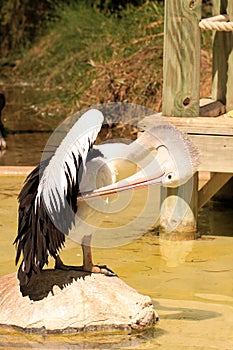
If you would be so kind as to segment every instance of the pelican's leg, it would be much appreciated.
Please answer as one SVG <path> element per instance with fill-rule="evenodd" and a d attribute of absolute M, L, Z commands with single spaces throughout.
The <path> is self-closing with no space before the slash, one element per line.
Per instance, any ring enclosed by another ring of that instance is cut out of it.
<path fill-rule="evenodd" d="M 66 270 L 71 270 L 71 269 L 76 267 L 73 266 L 65 265 L 61 259 L 59 255 L 57 255 L 54 257 L 55 261 L 55 269 Z M 81 270 L 81 267 L 80 268 Z"/>
<path fill-rule="evenodd" d="M 84 271 L 94 273 L 101 273 L 107 276 L 117 276 L 116 274 L 105 265 L 102 266 L 98 266 L 93 264 L 91 248 L 91 240 L 92 236 L 91 235 L 87 235 L 83 237 L 82 244 L 81 243 L 83 254 L 83 265 L 81 266 L 75 266 L 65 265 L 61 259 L 59 255 L 54 256 L 55 262 L 55 269 L 66 270 L 71 270 Z"/>
<path fill-rule="evenodd" d="M 82 241 L 83 261 L 83 270 L 95 273 L 101 273 L 107 276 L 117 276 L 116 274 L 105 265 L 101 266 L 95 265 L 93 264 L 91 248 L 91 241 L 92 235 L 87 235 L 85 236 L 84 236 Z"/>

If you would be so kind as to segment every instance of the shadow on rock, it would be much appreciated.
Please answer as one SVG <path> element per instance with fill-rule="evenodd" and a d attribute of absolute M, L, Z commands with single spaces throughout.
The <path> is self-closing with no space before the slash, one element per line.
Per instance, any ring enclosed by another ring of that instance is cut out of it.
<path fill-rule="evenodd" d="M 51 292 L 53 296 L 53 286 L 57 286 L 62 289 L 71 284 L 79 279 L 91 274 L 90 272 L 79 271 L 75 270 L 64 271 L 64 270 L 45 269 L 41 271 L 41 273 L 36 276 L 30 284 L 26 286 L 27 285 L 20 286 L 20 290 L 23 296 L 28 296 L 31 300 L 36 301 L 41 300 L 47 297 L 50 292 Z"/>

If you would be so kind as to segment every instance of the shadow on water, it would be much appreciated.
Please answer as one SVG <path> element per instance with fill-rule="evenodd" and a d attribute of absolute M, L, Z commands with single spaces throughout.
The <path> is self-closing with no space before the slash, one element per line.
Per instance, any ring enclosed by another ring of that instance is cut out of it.
<path fill-rule="evenodd" d="M 159 302 L 154 302 L 155 309 L 158 311 L 165 311 L 168 313 L 165 315 L 163 315 L 163 319 L 176 320 L 183 319 L 181 320 L 192 321 L 200 321 L 219 317 L 222 315 L 221 314 L 217 312 L 192 308 L 183 308 L 162 306 Z"/>

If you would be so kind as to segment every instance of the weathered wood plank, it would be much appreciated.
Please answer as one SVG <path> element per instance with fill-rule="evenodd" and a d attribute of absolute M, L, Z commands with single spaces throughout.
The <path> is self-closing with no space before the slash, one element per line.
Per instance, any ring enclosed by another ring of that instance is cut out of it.
<path fill-rule="evenodd" d="M 233 93 L 232 95 L 233 84 L 233 32 L 215 32 L 213 40 L 213 74 L 212 91 L 212 95 L 213 99 L 219 100 L 225 104 L 226 104 L 226 110 L 228 111 L 233 109 Z M 233 19 L 233 2 L 226 0 L 213 0 L 213 15 L 223 14 L 227 13 L 230 17 L 231 22 Z"/>
<path fill-rule="evenodd" d="M 200 164 L 198 168 L 199 171 L 223 172 L 233 173 L 233 137 L 212 135 L 200 135 L 190 134 L 189 136 L 194 143 L 197 147 L 199 151 L 200 155 Z"/>
<path fill-rule="evenodd" d="M 232 176 L 232 174 L 228 173 L 214 173 L 211 178 L 202 188 L 198 193 L 198 208 L 200 208 L 206 204 L 225 184 L 229 181 Z"/>
<path fill-rule="evenodd" d="M 201 5 L 202 1 L 198 0 L 194 1 L 180 0 L 171 1 L 165 0 L 165 24 L 164 47 L 163 85 L 163 100 L 162 107 L 163 115 L 191 117 L 199 115 L 200 56 L 200 31 L 198 26 L 201 16 Z"/>
<path fill-rule="evenodd" d="M 163 117 L 159 114 L 155 114 L 157 115 L 152 115 L 144 118 L 138 125 L 142 129 L 149 127 L 156 124 L 158 122 L 170 123 L 187 133 L 198 134 L 214 135 L 233 136 L 233 118 L 226 115 L 221 116 L 212 118 L 213 117 L 196 117 L 192 118 L 176 117 Z"/>

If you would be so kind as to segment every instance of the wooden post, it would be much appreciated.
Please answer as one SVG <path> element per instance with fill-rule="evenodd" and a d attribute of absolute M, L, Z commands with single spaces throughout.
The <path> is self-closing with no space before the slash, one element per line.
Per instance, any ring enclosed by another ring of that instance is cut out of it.
<path fill-rule="evenodd" d="M 233 110 L 233 93 L 232 95 L 233 87 L 233 32 L 218 32 L 218 31 L 214 33 L 213 44 L 213 72 L 212 95 L 213 99 L 220 101 L 226 105 L 226 111 Z M 230 17 L 230 20 L 233 21 L 233 1 L 229 0 L 213 0 L 213 15 L 223 14 L 227 13 Z"/>
<path fill-rule="evenodd" d="M 162 113 L 164 116 L 181 117 L 194 117 L 199 116 L 200 67 L 200 32 L 198 24 L 201 18 L 201 0 L 165 0 L 164 50 L 163 81 L 163 92 Z M 170 189 L 162 190 L 161 196 L 162 204 L 160 221 L 161 237 L 171 240 L 181 239 L 182 240 L 195 238 L 196 230 L 197 204 L 197 173 L 188 183 L 176 189 Z M 191 187 L 191 198 L 190 195 L 190 185 Z"/>
<path fill-rule="evenodd" d="M 162 202 L 160 218 L 160 237 L 164 239 L 171 240 L 188 240 L 196 238 L 197 226 L 198 197 L 198 177 L 197 172 L 187 183 L 183 185 L 178 188 L 169 188 L 161 190 L 161 202 Z"/>
<path fill-rule="evenodd" d="M 193 117 L 199 115 L 200 65 L 200 32 L 198 24 L 201 18 L 201 0 L 165 0 L 165 17 L 164 40 L 163 93 L 162 113 L 164 116 Z"/>

